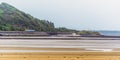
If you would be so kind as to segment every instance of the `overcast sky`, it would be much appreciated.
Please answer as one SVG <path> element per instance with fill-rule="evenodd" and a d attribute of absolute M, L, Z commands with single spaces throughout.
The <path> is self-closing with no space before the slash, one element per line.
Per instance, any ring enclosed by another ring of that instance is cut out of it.
<path fill-rule="evenodd" d="M 84 30 L 120 30 L 120 0 L 0 0 L 0 2 L 4 2 L 8 3 L 25 12 L 31 14 L 31 15 L 40 19 L 43 19 L 48 20 L 54 22 L 55 26 L 57 27 L 62 26 L 60 27 L 65 27 L 73 29 Z"/>

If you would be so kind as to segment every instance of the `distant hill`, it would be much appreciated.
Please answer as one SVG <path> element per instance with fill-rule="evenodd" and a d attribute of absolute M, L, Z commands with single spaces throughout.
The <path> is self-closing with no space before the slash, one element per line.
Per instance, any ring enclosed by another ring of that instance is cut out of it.
<path fill-rule="evenodd" d="M 3 31 L 23 31 L 27 29 L 39 31 L 54 31 L 55 29 L 54 24 L 51 22 L 44 20 L 42 20 L 35 18 L 29 14 L 27 14 L 21 11 L 10 5 L 6 3 L 1 3 L 0 6 L 0 30 Z"/>
<path fill-rule="evenodd" d="M 25 14 L 27 13 L 21 11 L 14 7 L 6 3 L 1 3 L 0 6 L 0 31 L 19 31 L 32 30 L 46 32 L 73 32 L 84 35 L 89 35 L 87 34 L 91 35 L 95 35 L 93 34 L 98 35 L 99 35 L 99 33 L 88 31 L 80 31 L 69 29 L 68 29 L 64 27 L 55 28 L 54 23 L 51 22 L 46 20 L 41 20 L 34 17 L 29 14 Z"/>

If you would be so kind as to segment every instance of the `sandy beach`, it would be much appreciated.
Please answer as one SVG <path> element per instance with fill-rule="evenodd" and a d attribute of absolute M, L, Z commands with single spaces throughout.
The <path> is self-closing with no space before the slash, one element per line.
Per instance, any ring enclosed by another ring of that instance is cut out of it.
<path fill-rule="evenodd" d="M 34 39 L 29 39 L 33 37 L 28 38 L 24 37 L 25 39 L 17 37 L 11 38 L 13 37 L 8 37 L 11 39 L 0 39 L 0 60 L 120 60 L 120 45 L 119 45 L 120 43 L 119 38 L 112 39 L 108 38 L 107 37 L 107 41 L 106 38 L 102 40 L 88 40 L 88 38 L 87 38 L 84 40 L 80 39 L 74 40 L 70 39 L 72 40 L 68 40 L 62 39 L 63 40 L 58 39 L 60 40 L 44 39 L 38 39 L 40 38 Z"/>
<path fill-rule="evenodd" d="M 0 60 L 120 60 L 120 52 L 101 52 L 103 53 L 99 52 L 43 52 L 39 53 L 41 52 L 38 52 L 34 53 L 36 52 L 32 53 L 14 53 L 10 52 L 12 53 L 0 53 Z"/>

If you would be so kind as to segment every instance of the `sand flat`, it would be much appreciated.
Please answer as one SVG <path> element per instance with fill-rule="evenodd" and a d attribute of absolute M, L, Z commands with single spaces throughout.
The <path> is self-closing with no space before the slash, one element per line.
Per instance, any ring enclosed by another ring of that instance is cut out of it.
<path fill-rule="evenodd" d="M 31 40 L 27 39 L 26 40 L 22 39 L 17 39 L 11 38 L 13 39 L 0 39 L 0 60 L 120 60 L 120 39 L 116 40 L 53 40 L 37 39 L 29 39 Z"/>
<path fill-rule="evenodd" d="M 120 52 L 35 52 L 37 53 L 33 52 L 35 53 L 29 52 L 25 53 L 21 53 L 17 52 L 19 53 L 9 52 L 11 53 L 0 53 L 0 60 L 120 60 Z"/>

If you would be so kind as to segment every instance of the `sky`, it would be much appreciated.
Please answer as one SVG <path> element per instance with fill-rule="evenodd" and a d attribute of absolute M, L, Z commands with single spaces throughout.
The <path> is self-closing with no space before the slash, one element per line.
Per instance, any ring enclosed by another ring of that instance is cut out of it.
<path fill-rule="evenodd" d="M 54 23 L 56 27 L 66 27 L 71 29 L 84 30 L 116 30 L 120 31 L 120 0 L 0 0 L 0 4 L 1 2 L 5 2 L 12 5 L 18 9 L 25 12 L 26 13 L 28 13 L 37 18 L 50 21 Z"/>

